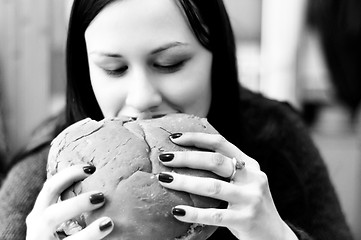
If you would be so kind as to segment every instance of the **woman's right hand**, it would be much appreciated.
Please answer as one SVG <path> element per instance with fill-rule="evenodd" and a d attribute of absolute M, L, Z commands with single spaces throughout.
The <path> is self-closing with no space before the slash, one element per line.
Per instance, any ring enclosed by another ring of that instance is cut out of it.
<path fill-rule="evenodd" d="M 59 202 L 58 201 L 60 194 L 74 183 L 84 179 L 95 171 L 95 167 L 87 165 L 76 165 L 63 170 L 56 174 L 45 182 L 43 187 L 39 194 L 32 210 L 26 219 L 27 231 L 27 240 L 48 240 L 59 239 L 56 233 L 56 229 L 63 223 L 68 220 L 80 215 L 85 212 L 94 210 L 103 206 L 105 201 L 103 193 L 94 191 L 83 193 L 75 197 Z M 113 223 L 111 219 L 107 217 L 101 217 L 82 230 L 64 239 L 69 240 L 95 240 L 102 239 L 112 231 L 113 227 Z"/>

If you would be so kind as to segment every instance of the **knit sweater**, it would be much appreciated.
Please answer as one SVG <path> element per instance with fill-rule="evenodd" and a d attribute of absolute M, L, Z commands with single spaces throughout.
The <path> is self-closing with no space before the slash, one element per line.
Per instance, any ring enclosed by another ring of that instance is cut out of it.
<path fill-rule="evenodd" d="M 258 94 L 246 92 L 241 97 L 242 127 L 241 143 L 238 147 L 244 152 L 259 162 L 262 170 L 267 174 L 273 199 L 280 215 L 296 234 L 299 239 L 310 240 L 353 240 L 350 230 L 346 223 L 336 192 L 330 180 L 327 168 L 301 120 L 297 113 L 287 104 L 269 100 Z M 14 239 L 18 240 L 25 239 L 26 231 L 25 218 L 32 208 L 38 194 L 46 178 L 46 165 L 49 143 L 40 137 L 42 144 L 37 145 L 29 155 L 20 161 L 12 168 L 3 184 L 0 193 L 0 239 Z M 220 227 L 209 239 L 213 240 L 220 239 L 236 239 L 228 229 Z"/>

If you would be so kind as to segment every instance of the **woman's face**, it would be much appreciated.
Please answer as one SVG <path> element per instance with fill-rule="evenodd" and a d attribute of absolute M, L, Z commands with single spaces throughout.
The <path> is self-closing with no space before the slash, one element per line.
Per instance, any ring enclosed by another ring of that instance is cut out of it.
<path fill-rule="evenodd" d="M 175 112 L 181 112 L 205 117 L 209 110 L 211 98 L 211 74 L 212 54 L 202 46 L 193 34 L 181 11 L 173 0 L 124 0 L 114 2 L 103 9 L 91 23 L 85 33 L 92 87 L 104 117 L 111 117 L 124 116 L 136 118 L 149 118 Z"/>

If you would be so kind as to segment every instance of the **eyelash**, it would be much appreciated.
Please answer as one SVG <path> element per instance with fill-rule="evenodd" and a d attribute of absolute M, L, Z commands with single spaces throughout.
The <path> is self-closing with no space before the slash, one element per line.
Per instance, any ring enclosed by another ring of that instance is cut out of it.
<path fill-rule="evenodd" d="M 186 62 L 186 60 L 184 60 L 174 64 L 166 65 L 156 64 L 158 63 L 153 64 L 153 67 L 159 71 L 163 73 L 173 73 L 179 70 Z M 119 77 L 123 75 L 127 71 L 128 67 L 129 66 L 125 66 L 118 69 L 112 70 L 104 69 L 107 75 L 115 77 Z"/>
<path fill-rule="evenodd" d="M 105 71 L 107 75 L 116 77 L 121 76 L 124 74 L 125 74 L 125 73 L 128 68 L 127 66 L 123 67 L 122 67 L 118 69 L 112 70 L 104 69 L 104 71 Z"/>
<path fill-rule="evenodd" d="M 164 73 L 173 73 L 177 71 L 185 65 L 186 60 L 182 60 L 182 61 L 172 64 L 166 65 L 156 64 L 158 63 L 153 64 L 153 68 L 154 67 L 160 71 Z"/>

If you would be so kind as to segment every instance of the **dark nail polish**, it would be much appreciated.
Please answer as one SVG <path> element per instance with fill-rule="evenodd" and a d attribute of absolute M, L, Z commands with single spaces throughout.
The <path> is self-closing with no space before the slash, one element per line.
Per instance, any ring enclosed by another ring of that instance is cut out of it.
<path fill-rule="evenodd" d="M 171 183 L 173 180 L 174 179 L 173 176 L 169 175 L 170 174 L 160 173 L 158 176 L 158 180 L 165 183 Z"/>
<path fill-rule="evenodd" d="M 174 133 L 170 135 L 171 140 L 172 139 L 176 139 L 182 136 L 182 133 Z"/>
<path fill-rule="evenodd" d="M 112 227 L 113 224 L 111 220 L 107 219 L 103 221 L 99 224 L 99 227 L 100 231 L 105 231 L 111 227 Z"/>
<path fill-rule="evenodd" d="M 173 160 L 174 156 L 175 155 L 171 153 L 167 153 L 165 154 L 160 154 L 159 156 L 159 160 L 163 162 L 171 162 L 169 161 Z"/>
<path fill-rule="evenodd" d="M 89 198 L 90 202 L 93 204 L 98 204 L 104 202 L 105 198 L 103 193 L 98 193 L 96 194 L 92 194 Z"/>
<path fill-rule="evenodd" d="M 83 171 L 87 174 L 93 174 L 95 172 L 96 168 L 95 166 L 91 165 L 83 167 Z"/>
<path fill-rule="evenodd" d="M 185 216 L 186 213 L 184 209 L 178 208 L 173 208 L 172 210 L 172 214 L 175 216 Z"/>

